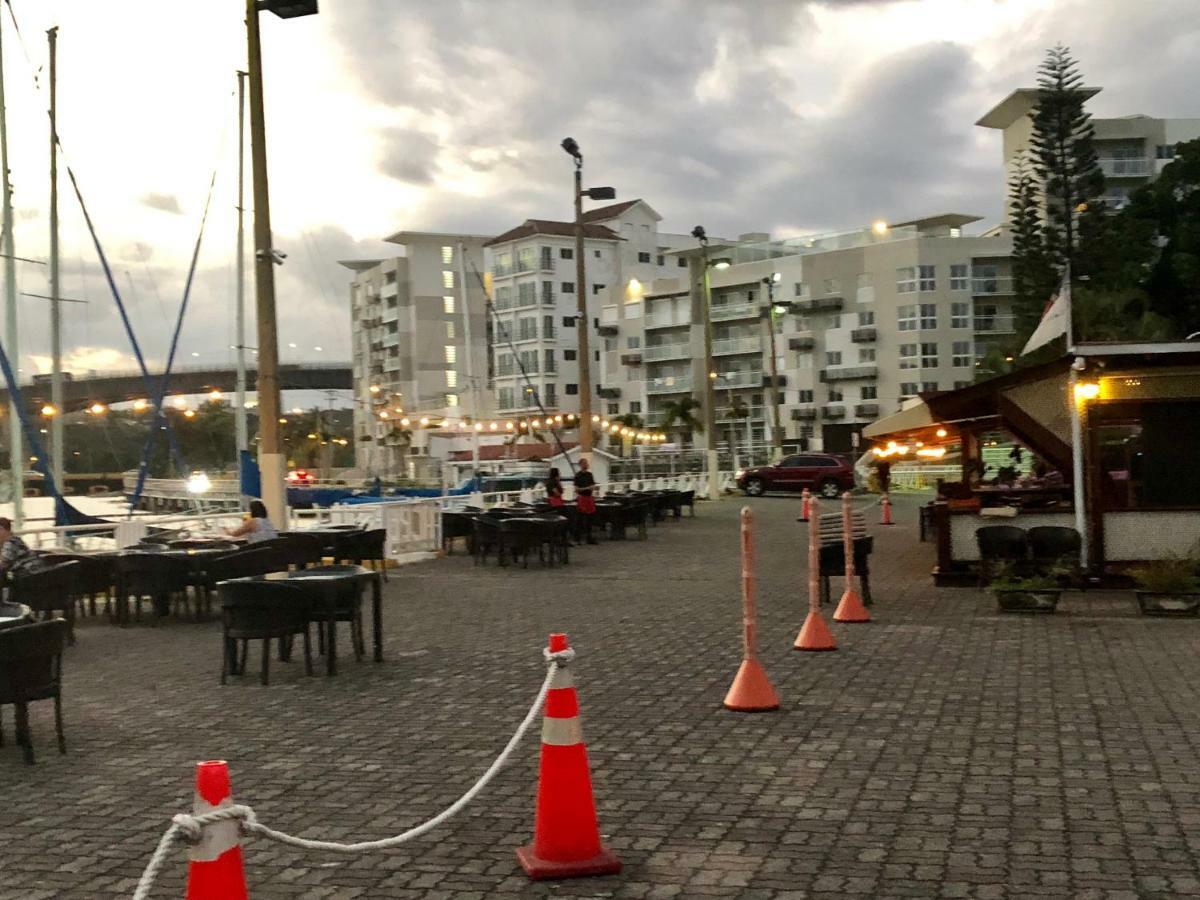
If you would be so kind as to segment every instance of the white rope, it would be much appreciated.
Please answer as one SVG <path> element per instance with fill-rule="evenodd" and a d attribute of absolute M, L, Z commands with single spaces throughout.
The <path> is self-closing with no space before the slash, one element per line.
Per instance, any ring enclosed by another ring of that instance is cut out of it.
<path fill-rule="evenodd" d="M 553 679 L 559 667 L 569 664 L 575 655 L 574 649 L 552 652 L 546 649 L 544 656 L 549 665 L 546 676 L 529 710 L 496 760 L 458 800 L 433 818 L 396 836 L 372 841 L 344 843 L 306 839 L 270 828 L 258 822 L 254 812 L 249 806 L 233 805 L 197 815 L 177 813 L 153 853 L 133 895 L 133 900 L 147 900 L 158 873 L 175 843 L 184 840 L 194 843 L 198 841 L 205 826 L 229 819 L 239 819 L 242 834 L 259 836 L 298 848 L 351 854 L 395 848 L 426 833 L 460 812 L 484 789 L 507 762 L 542 709 Z"/>

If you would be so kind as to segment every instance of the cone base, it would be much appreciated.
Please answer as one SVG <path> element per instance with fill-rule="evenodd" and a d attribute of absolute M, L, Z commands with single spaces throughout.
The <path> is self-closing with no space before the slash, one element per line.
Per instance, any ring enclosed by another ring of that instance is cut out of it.
<path fill-rule="evenodd" d="M 870 616 L 863 603 L 861 596 L 855 591 L 847 590 L 842 596 L 833 617 L 834 621 L 841 623 L 866 623 L 871 621 Z"/>
<path fill-rule="evenodd" d="M 733 711 L 752 712 L 778 710 L 780 705 L 779 698 L 764 669 L 757 659 L 743 661 L 723 702 L 725 708 Z"/>
<path fill-rule="evenodd" d="M 545 880 L 606 875 L 619 873 L 622 867 L 620 860 L 606 847 L 601 847 L 600 853 L 593 857 L 583 860 L 562 862 L 541 859 L 535 855 L 533 844 L 515 850 L 518 861 L 529 878 L 533 880 Z"/>
<path fill-rule="evenodd" d="M 793 649 L 803 651 L 836 651 L 837 645 L 832 634 L 820 613 L 816 611 L 810 611 L 794 645 Z"/>

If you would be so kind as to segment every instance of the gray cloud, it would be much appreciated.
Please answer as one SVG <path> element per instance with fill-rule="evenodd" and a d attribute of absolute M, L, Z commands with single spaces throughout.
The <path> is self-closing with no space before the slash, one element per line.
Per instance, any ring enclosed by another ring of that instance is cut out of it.
<path fill-rule="evenodd" d="M 379 171 L 386 176 L 415 185 L 424 185 L 431 182 L 436 172 L 440 146 L 434 135 L 414 129 L 392 128 L 381 132 L 380 139 L 382 146 L 378 163 Z"/>
<path fill-rule="evenodd" d="M 171 194 L 155 192 L 149 192 L 144 194 L 139 198 L 139 202 L 146 207 L 179 216 L 183 212 L 178 199 L 175 195 Z"/>

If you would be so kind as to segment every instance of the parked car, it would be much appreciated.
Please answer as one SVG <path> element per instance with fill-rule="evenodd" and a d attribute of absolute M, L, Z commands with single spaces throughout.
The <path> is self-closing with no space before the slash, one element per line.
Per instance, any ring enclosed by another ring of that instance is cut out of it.
<path fill-rule="evenodd" d="M 786 491 L 799 492 L 806 488 L 822 497 L 833 498 L 855 487 L 855 476 L 853 467 L 846 459 L 830 454 L 803 453 L 785 457 L 777 465 L 754 467 L 739 471 L 735 476 L 737 486 L 748 496 L 760 496 L 768 491 Z"/>

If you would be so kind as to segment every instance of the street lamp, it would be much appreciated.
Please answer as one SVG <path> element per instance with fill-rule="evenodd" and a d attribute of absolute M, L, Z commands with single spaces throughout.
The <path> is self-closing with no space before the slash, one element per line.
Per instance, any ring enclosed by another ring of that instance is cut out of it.
<path fill-rule="evenodd" d="M 576 319 L 579 410 L 581 424 L 580 431 L 580 456 L 590 456 L 593 444 L 592 430 L 586 424 L 591 418 L 592 387 L 590 373 L 591 359 L 589 345 L 590 318 L 587 307 L 588 299 L 584 254 L 584 228 L 582 203 L 585 195 L 593 200 L 615 200 L 615 190 L 611 187 L 596 187 L 584 190 L 582 186 L 582 173 L 583 157 L 578 144 L 573 138 L 567 137 L 560 144 L 563 150 L 573 158 L 575 164 L 574 181 L 576 287 L 577 312 Z"/>
<path fill-rule="evenodd" d="M 246 0 L 251 144 L 253 179 L 256 303 L 258 343 L 259 460 L 262 498 L 271 519 L 277 527 L 286 528 L 288 520 L 286 485 L 286 456 L 281 451 L 279 366 L 274 274 L 274 266 L 282 264 L 285 254 L 273 248 L 270 218 L 263 87 L 263 72 L 258 12 L 263 9 L 285 19 L 317 14 L 319 0 Z"/>
<path fill-rule="evenodd" d="M 782 456 L 782 433 L 774 321 L 775 303 L 774 292 L 776 283 L 782 278 L 779 272 L 761 279 L 767 291 L 767 302 L 763 309 L 763 316 L 769 336 L 770 368 L 771 375 L 770 384 L 770 401 L 773 412 L 772 442 L 777 459 Z"/>
<path fill-rule="evenodd" d="M 699 243 L 702 253 L 702 284 L 703 294 L 700 301 L 704 342 L 704 371 L 709 375 L 705 380 L 703 404 L 704 422 L 706 434 L 708 481 L 708 499 L 715 501 L 720 499 L 719 464 L 716 442 L 715 387 L 715 368 L 713 358 L 713 345 L 711 315 L 711 282 L 710 271 L 717 263 L 709 260 L 709 243 L 704 227 L 697 225 L 690 233 Z M 725 263 L 724 268 L 728 266 L 728 260 L 719 260 Z"/>

